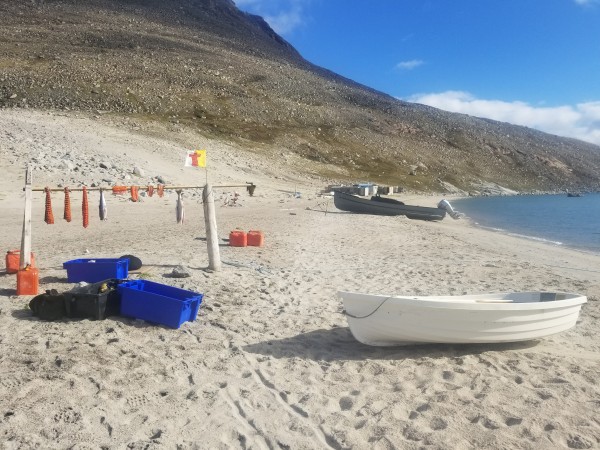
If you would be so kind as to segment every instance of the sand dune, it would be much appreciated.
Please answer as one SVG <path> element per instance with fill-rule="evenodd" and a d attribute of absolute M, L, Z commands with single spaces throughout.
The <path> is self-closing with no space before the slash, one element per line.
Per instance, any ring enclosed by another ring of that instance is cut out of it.
<path fill-rule="evenodd" d="M 70 259 L 135 254 L 145 263 L 138 276 L 205 294 L 197 320 L 174 330 L 131 319 L 41 321 L 30 314 L 27 297 L 15 297 L 15 275 L 0 275 L 0 432 L 3 448 L 180 448 L 399 449 L 436 448 L 598 448 L 600 444 L 600 343 L 597 338 L 600 313 L 600 257 L 473 228 L 467 220 L 427 223 L 395 217 L 356 216 L 335 210 L 331 201 L 316 195 L 325 183 L 302 176 L 233 146 L 167 130 L 163 136 L 103 118 L 59 116 L 40 112 L 0 110 L 0 156 L 5 175 L 0 182 L 0 245 L 6 250 L 19 248 L 23 213 L 23 167 L 42 150 L 48 168 L 39 162 L 33 183 L 42 186 L 84 180 L 98 182 L 106 176 L 95 169 L 76 174 L 54 166 L 54 160 L 68 150 L 73 161 L 93 155 L 96 162 L 115 159 L 127 174 L 138 164 L 147 174 L 140 179 L 110 175 L 115 182 L 145 184 L 158 174 L 173 183 L 203 183 L 203 174 L 182 168 L 182 148 L 200 146 L 208 148 L 212 184 L 254 181 L 258 187 L 252 198 L 241 188 L 238 206 L 228 206 L 236 188 L 215 189 L 222 270 L 209 272 L 200 192 L 186 191 L 186 222 L 176 224 L 174 192 L 132 203 L 125 197 L 108 196 L 109 220 L 101 223 L 96 214 L 97 196 L 90 195 L 92 216 L 88 230 L 81 226 L 81 210 L 73 207 L 73 223 L 62 221 L 62 195 L 54 196 L 56 224 L 45 225 L 43 193 L 34 194 L 33 248 L 40 270 L 40 289 L 70 290 L 62 263 Z M 353 340 L 335 292 L 339 289 L 373 293 L 436 295 L 533 290 L 574 291 L 589 296 L 576 328 L 544 340 L 502 345 L 432 345 L 391 348 L 369 348 Z M 235 228 L 263 230 L 265 247 L 234 248 L 226 245 L 227 233 Z M 442 196 L 414 196 L 402 200 L 433 207 Z M 186 265 L 192 277 L 181 279 L 167 277 L 176 265 Z M 74 192 L 73 205 L 81 200 Z"/>

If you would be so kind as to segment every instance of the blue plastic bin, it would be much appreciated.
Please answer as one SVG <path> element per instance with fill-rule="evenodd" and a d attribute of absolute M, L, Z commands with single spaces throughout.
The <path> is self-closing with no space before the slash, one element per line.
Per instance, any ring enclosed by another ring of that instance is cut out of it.
<path fill-rule="evenodd" d="M 128 277 L 128 271 L 129 259 L 103 259 L 97 258 L 95 259 L 79 259 L 68 261 L 63 264 L 63 268 L 67 270 L 68 282 L 73 283 L 84 281 L 85 282 L 92 283 L 113 278 L 120 279 L 124 279 Z"/>
<path fill-rule="evenodd" d="M 203 295 L 198 293 L 146 280 L 134 280 L 120 284 L 117 288 L 121 298 L 121 315 L 164 325 L 173 328 L 179 328 L 184 321 L 195 321 L 199 307 L 202 301 Z"/>

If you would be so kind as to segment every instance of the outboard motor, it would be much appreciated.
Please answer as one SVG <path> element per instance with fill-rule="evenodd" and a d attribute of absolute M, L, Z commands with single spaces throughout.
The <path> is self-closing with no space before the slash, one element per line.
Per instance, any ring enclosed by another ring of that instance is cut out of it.
<path fill-rule="evenodd" d="M 438 208 L 446 210 L 449 215 L 454 219 L 459 219 L 464 216 L 464 214 L 454 210 L 450 203 L 447 200 L 443 199 L 437 205 Z"/>

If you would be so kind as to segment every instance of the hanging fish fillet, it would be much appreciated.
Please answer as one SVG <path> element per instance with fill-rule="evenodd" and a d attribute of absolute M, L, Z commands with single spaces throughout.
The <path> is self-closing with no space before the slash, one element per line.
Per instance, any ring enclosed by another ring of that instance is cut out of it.
<path fill-rule="evenodd" d="M 65 187 L 64 190 L 64 218 L 67 222 L 71 222 L 72 218 L 71 212 L 70 191 L 68 187 Z"/>
<path fill-rule="evenodd" d="M 130 191 L 131 189 L 131 200 L 134 202 L 138 202 L 139 200 L 139 187 L 137 186 L 131 186 Z"/>
<path fill-rule="evenodd" d="M 86 186 L 83 186 L 82 195 L 82 213 L 83 227 L 86 228 L 89 226 L 89 210 L 88 199 L 87 190 Z"/>
<path fill-rule="evenodd" d="M 176 209 L 176 213 L 177 223 L 183 224 L 185 214 L 183 201 L 182 196 L 182 191 L 178 189 L 177 193 L 178 197 L 177 200 Z"/>
<path fill-rule="evenodd" d="M 99 215 L 100 219 L 101 220 L 103 221 L 107 219 L 107 208 L 103 189 L 100 189 Z"/>
<path fill-rule="evenodd" d="M 126 193 L 128 189 L 127 186 L 124 186 L 116 185 L 112 187 L 112 193 L 116 195 L 123 194 L 125 194 Z"/>
<path fill-rule="evenodd" d="M 46 194 L 45 211 L 45 222 L 48 224 L 54 224 L 54 219 L 52 209 L 51 199 L 50 195 L 50 191 L 48 187 L 46 187 L 45 190 Z"/>

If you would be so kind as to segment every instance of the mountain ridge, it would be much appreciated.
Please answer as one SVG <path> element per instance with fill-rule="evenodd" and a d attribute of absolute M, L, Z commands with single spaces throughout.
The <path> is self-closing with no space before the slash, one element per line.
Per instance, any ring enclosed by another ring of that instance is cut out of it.
<path fill-rule="evenodd" d="M 0 107 L 24 107 L 108 112 L 141 120 L 171 122 L 220 139 L 235 141 L 272 156 L 288 150 L 311 162 L 324 178 L 346 180 L 359 179 L 401 185 L 418 190 L 444 190 L 450 186 L 473 192 L 481 182 L 494 183 L 519 191 L 579 189 L 596 190 L 600 187 L 600 147 L 577 140 L 555 136 L 525 127 L 435 109 L 427 106 L 401 101 L 306 61 L 286 40 L 276 34 L 261 17 L 240 11 L 231 0 L 174 0 L 169 2 L 133 0 L 90 0 L 83 3 L 71 0 L 40 0 L 23 4 L 0 0 Z"/>

